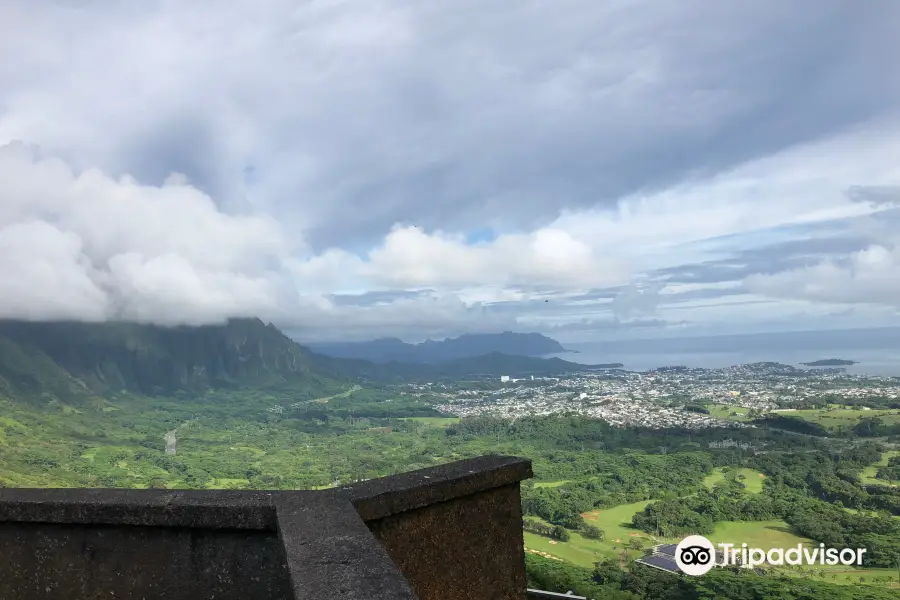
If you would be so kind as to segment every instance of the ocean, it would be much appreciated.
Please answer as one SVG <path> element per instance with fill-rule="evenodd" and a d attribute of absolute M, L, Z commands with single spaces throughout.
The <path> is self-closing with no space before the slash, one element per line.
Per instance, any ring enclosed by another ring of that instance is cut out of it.
<path fill-rule="evenodd" d="M 800 363 L 832 358 L 856 361 L 857 364 L 845 367 L 847 373 L 877 376 L 900 376 L 900 330 L 892 328 L 875 330 L 846 330 L 826 332 L 799 332 L 654 339 L 650 340 L 623 340 L 581 343 L 562 343 L 565 348 L 579 352 L 550 355 L 581 364 L 623 363 L 625 370 L 642 371 L 665 366 L 683 366 L 699 368 L 718 368 L 755 362 L 770 361 L 802 367 Z"/>

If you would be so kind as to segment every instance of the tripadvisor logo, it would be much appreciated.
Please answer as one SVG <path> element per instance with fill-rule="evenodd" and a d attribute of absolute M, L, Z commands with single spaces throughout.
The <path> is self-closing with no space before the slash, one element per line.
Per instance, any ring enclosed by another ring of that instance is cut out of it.
<path fill-rule="evenodd" d="M 823 543 L 816 547 L 809 547 L 802 544 L 789 548 L 772 548 L 768 550 L 750 547 L 746 544 L 719 543 L 715 545 L 703 536 L 694 535 L 684 538 L 675 548 L 675 562 L 682 572 L 688 575 L 697 576 L 705 574 L 715 566 L 745 566 L 751 568 L 765 564 L 775 566 L 792 565 L 826 565 L 833 566 L 839 563 L 844 565 L 862 566 L 862 558 L 867 550 L 863 548 L 846 548 L 842 549 L 826 548 Z"/>
<path fill-rule="evenodd" d="M 677 565 L 684 574 L 698 576 L 706 573 L 715 565 L 715 547 L 706 537 L 698 535 L 693 535 L 685 538 L 676 546 L 675 559 Z"/>

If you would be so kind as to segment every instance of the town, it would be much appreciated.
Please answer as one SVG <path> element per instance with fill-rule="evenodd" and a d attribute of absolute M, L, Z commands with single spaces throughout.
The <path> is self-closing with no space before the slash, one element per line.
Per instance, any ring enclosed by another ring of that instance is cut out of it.
<path fill-rule="evenodd" d="M 748 427 L 753 418 L 770 413 L 790 412 L 805 407 L 808 400 L 827 398 L 832 407 L 873 396 L 888 400 L 900 398 L 900 379 L 888 377 L 868 377 L 845 374 L 842 369 L 800 369 L 777 363 L 758 363 L 711 370 L 668 367 L 645 372 L 611 371 L 584 371 L 556 377 L 504 376 L 489 382 L 441 382 L 404 384 L 405 393 L 437 399 L 436 409 L 448 415 L 462 417 L 486 414 L 506 418 L 514 418 L 568 412 L 601 419 L 617 426 L 640 426 L 654 428 Z"/>

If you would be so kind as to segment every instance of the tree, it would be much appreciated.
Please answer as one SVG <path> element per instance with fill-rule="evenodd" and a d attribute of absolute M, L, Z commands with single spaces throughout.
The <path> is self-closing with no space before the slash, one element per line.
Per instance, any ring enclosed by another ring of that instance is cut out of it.
<path fill-rule="evenodd" d="M 590 524 L 586 524 L 582 526 L 581 531 L 582 536 L 589 539 L 601 540 L 604 539 L 604 531 L 596 526 Z"/>
<path fill-rule="evenodd" d="M 551 531 L 551 536 L 561 541 L 566 542 L 570 540 L 570 535 L 567 529 L 558 525 L 553 527 Z"/>

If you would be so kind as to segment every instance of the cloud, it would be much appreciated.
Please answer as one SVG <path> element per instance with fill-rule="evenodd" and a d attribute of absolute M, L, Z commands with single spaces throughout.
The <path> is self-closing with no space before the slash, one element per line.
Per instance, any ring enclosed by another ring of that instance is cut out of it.
<path fill-rule="evenodd" d="M 642 284 L 636 284 L 617 294 L 611 302 L 610 307 L 614 315 L 620 319 L 627 319 L 636 315 L 651 315 L 655 313 L 660 301 L 660 292 L 664 286 L 656 281 Z"/>
<path fill-rule="evenodd" d="M 291 239 L 275 220 L 264 215 L 226 214 L 205 194 L 175 175 L 159 186 L 141 185 L 130 178 L 113 179 L 97 170 L 75 172 L 65 163 L 19 143 L 0 148 L 0 267 L 0 318 L 105 320 L 121 319 L 170 325 L 220 322 L 231 317 L 264 316 L 295 325 L 353 328 L 347 321 L 376 330 L 401 324 L 433 331 L 467 320 L 472 327 L 511 324 L 509 316 L 481 318 L 480 300 L 461 301 L 472 286 L 567 289 L 627 281 L 627 273 L 620 262 L 599 258 L 590 246 L 553 227 L 526 234 L 500 236 L 491 242 L 468 247 L 462 237 L 396 226 L 364 259 L 339 248 L 312 255 L 301 240 Z M 395 291 L 386 311 L 383 302 L 342 306 L 326 296 L 344 287 L 389 291 L 424 287 L 444 293 L 411 296 Z"/>
<path fill-rule="evenodd" d="M 889 208 L 882 213 L 870 216 L 854 223 L 852 230 L 865 241 L 850 252 L 838 252 L 801 267 L 786 269 L 776 273 L 749 276 L 744 282 L 747 289 L 756 293 L 776 298 L 793 299 L 839 304 L 878 305 L 900 308 L 900 217 L 900 209 Z M 900 204 L 888 187 L 865 192 L 866 200 L 879 206 L 892 207 Z"/>
<path fill-rule="evenodd" d="M 294 265 L 294 272 L 299 280 L 327 282 L 333 285 L 358 285 L 361 280 L 370 286 L 386 288 L 422 287 L 455 290 L 471 286 L 494 286 L 572 288 L 580 289 L 619 284 L 628 281 L 629 273 L 622 261 L 600 256 L 588 243 L 573 238 L 568 232 L 553 228 L 541 228 L 529 234 L 501 235 L 488 244 L 469 246 L 462 235 L 452 236 L 439 231 L 429 235 L 415 227 L 394 227 L 382 244 L 368 252 L 365 258 L 340 250 L 333 250 Z"/>
<path fill-rule="evenodd" d="M 414 223 L 427 230 L 461 231 L 488 225 L 499 231 L 532 230 L 564 211 L 614 205 L 622 196 L 662 190 L 689 178 L 706 178 L 746 162 L 839 131 L 896 108 L 900 85 L 881 57 L 893 49 L 900 7 L 884 2 L 863 11 L 841 0 L 821 0 L 812 11 L 769 0 L 731 3 L 726 10 L 695 3 L 604 3 L 564 0 L 548 5 L 466 0 L 346 2 L 233 1 L 227 11 L 208 1 L 142 4 L 131 8 L 105 0 L 78 6 L 10 0 L 0 10 L 2 48 L 0 140 L 24 139 L 60 153 L 76 168 L 98 167 L 115 176 L 128 172 L 144 183 L 160 184 L 171 171 L 181 172 L 223 206 L 256 206 L 288 222 L 317 249 L 376 244 L 395 222 Z M 243 175 L 249 167 L 255 173 L 251 184 Z"/>
<path fill-rule="evenodd" d="M 315 336 L 430 335 L 487 329 L 594 327 L 611 335 L 642 323 L 718 325 L 740 310 L 750 323 L 766 310 L 795 315 L 804 302 L 893 305 L 897 239 L 891 236 L 898 184 L 900 82 L 886 61 L 900 32 L 900 5 L 881 3 L 864 11 L 842 0 L 820 0 L 813 10 L 768 0 L 729 3 L 727 8 L 688 3 L 604 3 L 564 0 L 551 4 L 467 0 L 339 2 L 235 1 L 225 10 L 210 2 L 124 4 L 102 0 L 78 5 L 10 0 L 0 8 L 0 201 L 0 316 L 90 319 L 124 318 L 163 323 L 217 322 L 231 316 L 260 316 Z"/>
<path fill-rule="evenodd" d="M 0 249 L 0 318 L 104 320 L 121 319 L 170 324 L 219 322 L 227 318 L 270 312 L 278 300 L 277 262 L 286 256 L 289 246 L 275 222 L 263 216 L 233 216 L 220 212 L 210 198 L 175 178 L 160 187 L 142 186 L 130 179 L 114 180 L 94 169 L 76 174 L 61 160 L 43 158 L 21 143 L 0 147 Z"/>
<path fill-rule="evenodd" d="M 614 319 L 581 319 L 565 323 L 547 326 L 545 330 L 550 333 L 561 333 L 568 332 L 591 333 L 630 330 L 659 329 L 682 326 L 685 322 L 671 322 L 660 319 L 634 319 L 625 321 Z"/>
<path fill-rule="evenodd" d="M 450 294 L 424 294 L 420 296 L 400 298 L 381 306 L 354 305 L 341 305 L 322 300 L 316 301 L 309 297 L 302 298 L 301 311 L 285 317 L 286 330 L 293 338 L 304 342 L 342 340 L 366 340 L 381 337 L 398 337 L 408 342 L 418 342 L 428 339 L 441 339 L 465 333 L 488 333 L 524 329 L 514 315 L 497 313 L 488 306 L 480 304 L 467 304 Z"/>
<path fill-rule="evenodd" d="M 735 249 L 732 255 L 726 258 L 686 264 L 657 270 L 652 275 L 669 284 L 719 284 L 733 282 L 740 282 L 753 275 L 778 273 L 813 264 L 825 257 L 852 252 L 865 248 L 868 243 L 865 238 L 857 235 L 846 235 L 837 237 L 809 237 L 774 243 L 757 248 Z M 815 227 L 804 228 L 801 233 L 810 236 L 814 233 Z M 711 291 L 721 290 L 721 287 L 713 287 Z"/>
<path fill-rule="evenodd" d="M 848 191 L 848 197 L 856 202 L 872 203 L 877 205 L 900 206 L 900 185 L 893 185 L 891 186 L 852 186 Z"/>
<path fill-rule="evenodd" d="M 900 248 L 894 242 L 889 245 L 873 245 L 842 260 L 833 259 L 821 262 L 811 267 L 790 270 L 767 276 L 752 276 L 746 280 L 746 287 L 756 293 L 778 298 L 799 299 L 822 302 L 860 304 L 881 304 L 900 308 Z"/>

